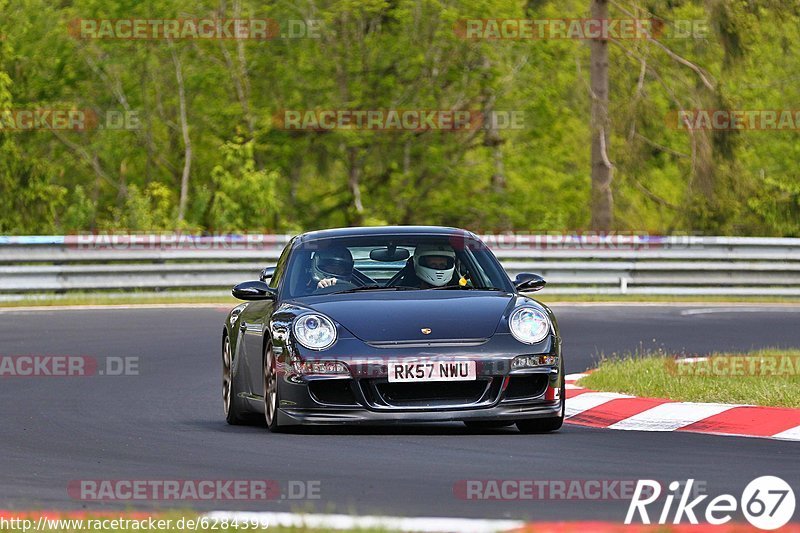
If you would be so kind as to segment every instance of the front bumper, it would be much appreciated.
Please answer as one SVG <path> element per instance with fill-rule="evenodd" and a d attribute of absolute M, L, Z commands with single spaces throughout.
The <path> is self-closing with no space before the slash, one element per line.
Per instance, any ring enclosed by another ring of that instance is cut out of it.
<path fill-rule="evenodd" d="M 509 335 L 502 334 L 480 343 L 456 343 L 382 347 L 368 346 L 355 339 L 340 339 L 335 348 L 324 353 L 311 352 L 290 343 L 278 356 L 279 390 L 278 423 L 284 425 L 313 424 L 387 424 L 462 421 L 509 421 L 560 416 L 562 412 L 563 363 L 558 339 L 552 336 L 538 345 L 524 347 Z M 389 361 L 423 362 L 436 361 L 476 361 L 476 379 L 468 381 L 448 381 L 393 383 L 388 382 Z M 298 361 L 333 360 L 347 364 L 349 373 L 340 375 L 299 374 L 293 363 Z M 557 357 L 557 364 L 512 370 L 512 361 L 519 355 L 549 354 Z"/>
<path fill-rule="evenodd" d="M 361 424 L 391 425 L 396 424 L 460 421 L 505 421 L 512 422 L 523 419 L 556 417 L 561 415 L 561 401 L 551 401 L 519 405 L 498 405 L 488 408 L 439 411 L 407 411 L 377 412 L 361 408 L 340 408 L 332 407 L 305 409 L 293 408 L 279 408 L 278 421 L 281 425 L 313 424 L 318 425 Z"/>
<path fill-rule="evenodd" d="M 280 400 L 278 407 L 278 422 L 285 425 L 308 424 L 394 424 L 418 422 L 473 421 L 509 421 L 560 416 L 562 412 L 563 363 L 558 346 L 550 345 L 542 352 L 559 356 L 557 365 L 511 370 L 511 361 L 521 353 L 506 354 L 464 353 L 463 349 L 449 353 L 399 354 L 394 349 L 391 357 L 359 357 L 348 360 L 342 357 L 336 358 L 349 366 L 350 374 L 341 376 L 303 375 L 293 372 L 290 364 L 283 364 L 279 382 Z M 425 357 L 451 360 L 475 360 L 477 368 L 475 381 L 388 383 L 387 360 L 421 359 Z"/>

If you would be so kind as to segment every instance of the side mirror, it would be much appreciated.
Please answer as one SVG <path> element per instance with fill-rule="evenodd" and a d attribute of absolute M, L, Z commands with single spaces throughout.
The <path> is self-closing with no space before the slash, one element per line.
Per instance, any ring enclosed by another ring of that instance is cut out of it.
<path fill-rule="evenodd" d="M 542 289 L 546 284 L 545 280 L 541 276 L 530 273 L 519 273 L 514 280 L 514 284 L 518 292 L 534 292 Z"/>
<path fill-rule="evenodd" d="M 271 288 L 263 281 L 257 280 L 259 281 L 248 281 L 235 285 L 232 290 L 232 294 L 235 298 L 248 301 L 259 300 L 265 300 L 274 299 L 276 294 L 275 289 Z"/>
<path fill-rule="evenodd" d="M 265 267 L 261 272 L 259 277 L 260 281 L 265 282 L 273 276 L 275 269 L 275 267 Z"/>

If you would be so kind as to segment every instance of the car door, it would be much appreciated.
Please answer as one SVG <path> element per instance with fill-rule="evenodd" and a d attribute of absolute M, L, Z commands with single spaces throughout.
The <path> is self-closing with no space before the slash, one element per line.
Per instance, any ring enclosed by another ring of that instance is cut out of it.
<path fill-rule="evenodd" d="M 263 397 L 263 354 L 264 340 L 268 334 L 269 322 L 276 304 L 275 300 L 252 301 L 246 311 L 242 313 L 240 328 L 242 333 L 244 352 L 243 362 L 246 367 L 247 383 L 248 391 L 251 395 Z M 279 294 L 286 267 L 294 240 L 291 240 L 283 250 L 279 259 L 272 277 L 269 282 L 270 287 L 275 288 Z"/>

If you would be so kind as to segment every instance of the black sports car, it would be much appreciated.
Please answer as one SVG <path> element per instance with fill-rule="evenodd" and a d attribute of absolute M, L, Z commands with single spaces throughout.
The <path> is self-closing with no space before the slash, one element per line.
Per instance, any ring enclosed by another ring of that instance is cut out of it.
<path fill-rule="evenodd" d="M 535 274 L 519 274 L 513 283 L 491 251 L 473 234 L 461 229 L 405 226 L 337 229 L 309 232 L 291 239 L 274 267 L 263 270 L 260 280 L 244 282 L 233 288 L 233 296 L 248 301 L 230 311 L 222 331 L 223 397 L 227 421 L 232 424 L 249 423 L 263 414 L 271 431 L 302 424 L 388 423 L 462 421 L 471 427 L 499 427 L 515 424 L 524 433 L 549 432 L 561 427 L 564 416 L 564 370 L 558 326 L 550 308 L 520 293 L 538 290 L 546 283 Z"/>

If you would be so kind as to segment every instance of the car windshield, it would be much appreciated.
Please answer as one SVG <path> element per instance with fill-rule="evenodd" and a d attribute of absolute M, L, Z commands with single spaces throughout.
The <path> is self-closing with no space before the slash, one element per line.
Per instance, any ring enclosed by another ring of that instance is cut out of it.
<path fill-rule="evenodd" d="M 313 240 L 297 246 L 292 252 L 283 289 L 285 298 L 293 298 L 326 294 L 339 294 L 368 291 L 432 290 L 436 289 L 513 291 L 509 278 L 490 250 L 480 241 L 459 236 L 435 236 L 398 234 L 354 237 L 343 237 Z"/>

